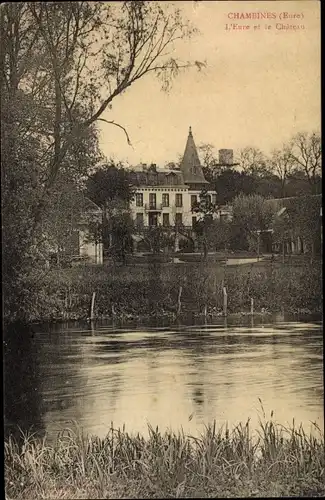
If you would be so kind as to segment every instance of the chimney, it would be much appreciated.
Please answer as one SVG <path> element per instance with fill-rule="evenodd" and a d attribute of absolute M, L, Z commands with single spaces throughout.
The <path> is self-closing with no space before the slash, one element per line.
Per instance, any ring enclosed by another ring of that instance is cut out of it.
<path fill-rule="evenodd" d="M 232 165 L 233 163 L 233 149 L 220 149 L 219 152 L 219 164 L 222 165 Z"/>

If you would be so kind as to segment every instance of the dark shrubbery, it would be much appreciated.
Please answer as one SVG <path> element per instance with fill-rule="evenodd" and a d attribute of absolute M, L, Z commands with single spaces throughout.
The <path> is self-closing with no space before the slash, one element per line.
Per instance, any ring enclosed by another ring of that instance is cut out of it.
<path fill-rule="evenodd" d="M 139 317 L 149 315 L 175 314 L 181 304 L 180 313 L 202 314 L 206 308 L 208 314 L 221 314 L 223 306 L 223 285 L 227 288 L 229 313 L 250 312 L 251 297 L 254 299 L 254 309 L 257 313 L 263 310 L 270 312 L 282 311 L 291 312 L 320 312 L 322 308 L 322 285 L 320 264 L 299 266 L 267 262 L 234 266 L 226 266 L 213 262 L 203 263 L 163 264 L 154 260 L 141 266 L 101 267 L 91 266 L 52 271 L 48 274 L 38 299 L 29 305 L 31 321 L 44 320 L 83 319 L 88 317 L 92 293 L 96 291 L 95 306 L 95 316 L 99 318 L 108 318 L 114 315 L 118 317 Z"/>

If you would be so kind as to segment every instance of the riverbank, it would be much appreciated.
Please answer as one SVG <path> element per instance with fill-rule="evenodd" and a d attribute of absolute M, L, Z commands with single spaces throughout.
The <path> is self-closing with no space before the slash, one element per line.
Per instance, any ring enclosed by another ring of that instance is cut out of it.
<path fill-rule="evenodd" d="M 63 498 L 151 498 L 244 497 L 325 496 L 324 475 L 324 435 L 315 427 L 313 435 L 307 435 L 302 427 L 285 428 L 271 420 L 267 422 L 260 422 L 257 437 L 253 439 L 249 421 L 231 430 L 225 428 L 217 429 L 215 423 L 207 428 L 199 438 L 187 436 L 182 433 L 162 432 L 149 426 L 149 437 L 129 435 L 125 430 L 110 429 L 105 439 L 85 436 L 79 428 L 69 429 L 59 435 L 54 445 L 47 445 L 45 441 L 25 437 L 20 447 L 11 438 L 5 442 L 5 487 L 8 500 Z"/>
<path fill-rule="evenodd" d="M 110 265 L 77 267 L 68 269 L 51 269 L 42 280 L 42 287 L 37 295 L 38 299 L 24 305 L 29 312 L 28 320 L 32 322 L 47 321 L 83 320 L 89 318 L 91 301 L 94 293 L 93 319 L 102 319 L 137 320 L 153 317 L 173 319 L 182 315 L 191 314 L 195 317 L 205 316 L 218 317 L 224 315 L 224 286 L 227 293 L 227 314 L 238 314 L 243 315 L 251 313 L 251 302 L 253 298 L 255 315 L 282 312 L 294 314 L 304 314 L 322 313 L 322 292 L 321 263 L 308 264 L 304 263 L 282 264 L 278 262 L 262 261 L 256 263 L 228 266 L 213 262 L 204 263 L 170 264 L 151 262 L 141 265 L 114 266 Z"/>

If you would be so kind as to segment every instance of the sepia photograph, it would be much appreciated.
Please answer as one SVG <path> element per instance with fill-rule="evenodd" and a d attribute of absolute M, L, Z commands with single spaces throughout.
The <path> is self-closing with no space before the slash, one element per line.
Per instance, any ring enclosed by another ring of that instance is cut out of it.
<path fill-rule="evenodd" d="M 325 497 L 322 259 L 323 255 L 321 103 L 321 6 L 318 0 L 219 1 L 215 0 L 117 0 L 113 1 L 69 1 L 3 2 L 0 7 L 1 47 L 1 166 L 4 459 L 4 492 L 7 500 Z"/>

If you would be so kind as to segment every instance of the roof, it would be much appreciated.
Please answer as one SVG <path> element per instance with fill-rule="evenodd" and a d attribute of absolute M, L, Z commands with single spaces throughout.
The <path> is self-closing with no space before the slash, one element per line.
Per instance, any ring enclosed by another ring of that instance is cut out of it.
<path fill-rule="evenodd" d="M 187 141 L 183 157 L 180 165 L 180 169 L 171 170 L 169 169 L 157 169 L 155 165 L 151 165 L 147 170 L 134 170 L 130 172 L 130 182 L 134 187 L 147 186 L 180 186 L 185 187 L 189 184 L 191 189 L 199 190 L 203 188 L 214 190 L 207 180 L 205 179 L 195 143 L 193 137 L 192 132 L 190 127 Z"/>
<path fill-rule="evenodd" d="M 322 194 L 313 195 L 311 194 L 306 194 L 306 195 L 290 197 L 282 198 L 274 198 L 266 200 L 268 202 L 274 202 L 278 203 L 280 207 L 290 208 L 296 206 L 299 202 L 303 201 L 307 201 L 309 200 L 314 201 L 320 205 L 321 207 L 322 203 Z"/>
<path fill-rule="evenodd" d="M 292 214 L 298 212 L 305 211 L 307 206 L 314 211 L 319 211 L 320 216 L 322 215 L 321 211 L 322 207 L 322 194 L 315 195 L 308 194 L 301 196 L 289 197 L 285 198 L 269 199 L 265 201 L 276 203 L 279 209 L 276 216 L 281 216 L 284 214 Z"/>
<path fill-rule="evenodd" d="M 91 199 L 84 195 L 82 195 L 81 202 L 83 211 L 85 212 L 89 212 L 92 211 L 99 212 L 103 210 L 94 202 Z"/>
<path fill-rule="evenodd" d="M 191 126 L 189 129 L 189 133 L 184 153 L 183 158 L 180 165 L 180 168 L 184 178 L 184 182 L 187 184 L 208 184 L 204 176 L 197 151 L 197 150 L 192 133 Z"/>
<path fill-rule="evenodd" d="M 181 171 L 171 171 L 166 169 L 166 171 L 136 171 L 130 172 L 130 181 L 132 185 L 136 187 L 139 186 L 185 186 L 184 179 Z"/>

